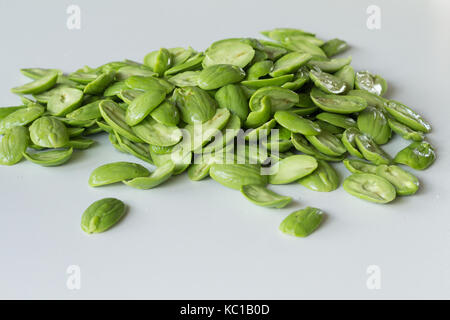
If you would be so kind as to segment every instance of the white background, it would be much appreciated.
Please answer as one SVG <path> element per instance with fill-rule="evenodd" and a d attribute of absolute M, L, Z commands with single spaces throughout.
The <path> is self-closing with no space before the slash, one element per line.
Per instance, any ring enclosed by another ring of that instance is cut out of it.
<path fill-rule="evenodd" d="M 324 39 L 339 37 L 347 40 L 352 47 L 353 65 L 356 69 L 368 69 L 385 77 L 389 84 L 388 97 L 401 101 L 419 111 L 434 126 L 428 140 L 436 146 L 439 160 L 428 170 L 416 173 L 422 184 L 416 196 L 400 198 L 390 205 L 377 205 L 352 197 L 341 188 L 331 193 L 317 193 L 295 184 L 277 187 L 273 190 L 293 197 L 296 201 L 285 209 L 277 210 L 258 207 L 244 199 L 239 192 L 225 188 L 211 180 L 192 182 L 184 174 L 153 190 L 139 191 L 119 184 L 101 188 L 90 188 L 87 183 L 90 172 L 99 165 L 114 161 L 135 159 L 115 151 L 104 135 L 97 138 L 99 143 L 88 151 L 77 152 L 68 164 L 54 168 L 44 168 L 25 161 L 11 167 L 0 167 L 0 298 L 186 298 L 281 299 L 318 298 L 450 298 L 450 211 L 448 142 L 450 138 L 449 102 L 450 3 L 446 1 L 304 1 L 295 0 L 259 1 L 230 0 L 224 1 L 13 1 L 0 0 L 0 31 L 1 47 L 0 106 L 21 104 L 8 89 L 27 81 L 18 71 L 24 67 L 56 67 L 68 72 L 87 64 L 94 67 L 109 61 L 127 58 L 139 60 L 147 53 L 160 47 L 192 46 L 200 51 L 216 40 L 229 37 L 258 37 L 258 31 L 279 27 L 295 27 L 314 32 Z M 118 197 L 129 206 L 128 213 L 118 225 L 103 234 L 86 236 L 79 227 L 81 215 L 90 203 L 104 197 Z M 313 235 L 304 239 L 288 237 L 278 231 L 278 225 L 288 213 L 309 205 L 319 207 L 327 213 L 327 220 Z M 81 7 L 81 30 L 68 30 L 66 9 L 72 3 Z M 367 267 L 375 264 L 381 268 L 381 290 L 369 290 L 366 285 Z M 368 5 L 378 5 L 381 9 L 381 30 L 369 30 L 366 26 Z M 71 264 L 81 267 L 81 290 L 68 290 L 66 270 Z M 406 144 L 397 139 L 385 147 L 392 155 Z M 349 174 L 338 165 L 342 178 Z"/>

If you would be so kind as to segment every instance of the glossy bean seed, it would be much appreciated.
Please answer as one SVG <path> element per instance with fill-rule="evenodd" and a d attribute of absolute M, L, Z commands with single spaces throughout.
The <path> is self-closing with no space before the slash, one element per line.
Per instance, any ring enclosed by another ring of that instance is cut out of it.
<path fill-rule="evenodd" d="M 203 69 L 201 72 L 198 79 L 198 86 L 202 89 L 206 90 L 210 90 L 217 89 L 226 85 L 234 83 L 239 82 L 245 78 L 245 72 L 239 67 L 227 64 L 216 64 Z"/>
<path fill-rule="evenodd" d="M 36 104 L 32 104 L 25 108 L 21 108 L 17 110 L 10 113 L 2 119 L 0 119 L 0 134 L 4 134 L 10 129 L 17 126 L 23 126 L 27 125 L 32 122 L 39 117 L 45 112 L 45 108 L 43 106 Z"/>
<path fill-rule="evenodd" d="M 374 174 L 364 173 L 355 173 L 345 179 L 343 185 L 345 191 L 356 197 L 369 201 L 377 203 L 386 203 L 390 202 L 394 200 L 396 196 L 396 191 L 394 186 L 387 180 L 381 177 Z"/>
<path fill-rule="evenodd" d="M 316 86 L 322 90 L 326 93 L 331 94 L 341 94 L 349 90 L 345 82 L 335 76 L 328 73 L 313 69 L 310 72 L 309 76 Z"/>
<path fill-rule="evenodd" d="M 397 194 L 402 196 L 409 195 L 416 193 L 419 187 L 419 182 L 417 177 L 398 166 L 394 165 L 381 165 L 376 168 L 376 174 L 384 178 L 390 182 L 395 188 Z"/>
<path fill-rule="evenodd" d="M 217 91 L 215 95 L 215 99 L 220 107 L 228 109 L 231 112 L 239 117 L 243 122 L 247 118 L 249 111 L 248 102 L 245 94 L 240 86 L 232 84 L 224 86 Z"/>
<path fill-rule="evenodd" d="M 318 160 L 318 167 L 310 174 L 300 179 L 298 182 L 302 185 L 311 190 L 321 192 L 329 192 L 335 190 L 339 187 L 339 177 L 335 169 L 329 164 L 323 160 Z"/>
<path fill-rule="evenodd" d="M 414 169 L 419 170 L 424 170 L 428 168 L 434 162 L 436 158 L 436 154 L 434 148 L 431 144 L 426 141 L 419 142 L 414 142 L 405 148 L 398 152 L 393 161 L 396 163 L 404 164 Z"/>
<path fill-rule="evenodd" d="M 391 137 L 391 129 L 388 123 L 387 117 L 384 111 L 374 107 L 369 107 L 359 113 L 357 120 L 357 124 L 360 131 L 365 134 L 369 136 L 379 145 L 387 143 Z"/>
<path fill-rule="evenodd" d="M 214 180 L 227 187 L 238 190 L 243 186 L 252 184 L 261 185 L 267 185 L 267 176 L 261 175 L 260 170 L 260 166 L 256 165 L 248 164 L 213 164 L 210 169 L 210 175 Z"/>
<path fill-rule="evenodd" d="M 61 88 L 54 93 L 49 99 L 47 103 L 47 109 L 52 115 L 57 116 L 63 116 L 71 112 L 76 109 L 81 105 L 83 97 L 83 93 L 81 90 L 74 88 Z"/>
<path fill-rule="evenodd" d="M 212 65 L 219 64 L 228 64 L 236 66 L 243 68 L 252 60 L 255 54 L 255 50 L 250 45 L 245 43 L 238 40 L 231 39 L 229 40 L 224 40 L 214 43 L 206 50 L 205 54 L 205 58 L 203 61 L 203 65 L 207 67 Z"/>
<path fill-rule="evenodd" d="M 285 55 L 279 59 L 274 63 L 273 70 L 269 73 L 273 77 L 277 77 L 291 73 L 296 72 L 299 68 L 307 63 L 312 57 L 310 54 L 297 52 L 294 51 Z"/>
<path fill-rule="evenodd" d="M 314 58 L 312 59 L 308 62 L 308 66 L 312 68 L 318 68 L 323 71 L 329 73 L 334 73 L 340 70 L 351 63 L 352 59 L 351 57 L 347 57 L 347 58 L 325 59 L 327 58 Z"/>
<path fill-rule="evenodd" d="M 347 96 L 327 94 L 316 88 L 312 88 L 311 93 L 310 92 L 312 101 L 321 109 L 325 111 L 330 112 L 342 114 L 349 114 L 362 111 L 367 107 L 367 102 L 363 98 L 355 96 Z"/>
<path fill-rule="evenodd" d="M 306 119 L 292 112 L 288 111 L 278 111 L 274 113 L 274 118 L 279 124 L 292 132 L 299 133 L 306 135 L 318 135 L 321 131 L 320 126 L 308 119 Z"/>
<path fill-rule="evenodd" d="M 343 154 L 347 151 L 345 147 L 342 143 L 337 137 L 330 133 L 326 131 L 322 130 L 318 135 L 312 136 L 306 136 L 306 139 L 316 148 L 321 152 L 327 155 L 334 156 L 339 156 Z"/>
<path fill-rule="evenodd" d="M 22 126 L 16 126 L 6 132 L 3 137 L 0 138 L 0 165 L 13 165 L 17 163 L 21 160 L 26 149 L 29 144 L 29 136 L 28 129 Z"/>
<path fill-rule="evenodd" d="M 69 141 L 69 134 L 67 129 L 63 122 L 55 118 L 51 117 L 41 117 L 33 122 L 29 129 L 30 133 L 31 141 L 35 144 L 42 147 L 51 148 L 60 148 L 66 146 Z"/>
<path fill-rule="evenodd" d="M 150 176 L 146 177 L 137 177 L 133 179 L 124 181 L 122 182 L 127 185 L 134 188 L 147 190 L 155 187 L 163 183 L 169 179 L 172 175 L 176 166 L 173 162 L 169 161 L 164 165 L 156 168 L 155 172 L 152 172 Z"/>
<path fill-rule="evenodd" d="M 355 80 L 355 88 L 365 90 L 371 93 L 381 96 L 387 91 L 387 82 L 381 76 L 377 75 L 373 75 L 367 71 L 361 71 L 356 73 Z"/>
<path fill-rule="evenodd" d="M 317 208 L 307 207 L 307 208 L 293 212 L 283 220 L 279 227 L 280 231 L 286 234 L 298 237 L 307 237 L 312 233 L 319 227 L 322 222 L 324 215 L 323 211 Z"/>
<path fill-rule="evenodd" d="M 376 172 L 377 166 L 371 163 L 365 161 L 352 159 L 344 159 L 343 162 L 345 166 L 350 172 L 355 173 L 369 173 L 376 174 Z"/>
<path fill-rule="evenodd" d="M 282 196 L 268 189 L 264 186 L 258 185 L 243 185 L 240 190 L 243 195 L 250 201 L 257 205 L 265 207 L 276 208 L 282 208 L 289 204 L 292 200 L 292 198 L 287 196 Z"/>
<path fill-rule="evenodd" d="M 110 100 L 103 100 L 99 105 L 99 109 L 101 114 L 103 118 L 109 126 L 105 126 L 100 122 L 96 122 L 101 126 L 107 131 L 115 130 L 116 131 L 128 139 L 134 142 L 144 142 L 135 135 L 131 128 L 126 122 L 126 118 L 125 111 L 120 108 L 116 103 Z"/>
<path fill-rule="evenodd" d="M 296 181 L 312 172 L 317 168 L 318 164 L 315 158 L 311 156 L 305 155 L 294 155 L 286 158 L 275 164 L 272 169 L 273 173 L 269 177 L 269 184 L 287 184 Z"/>
<path fill-rule="evenodd" d="M 358 149 L 356 142 L 356 136 L 361 134 L 361 132 L 356 128 L 353 127 L 346 129 L 342 135 L 341 141 L 349 153 L 354 156 L 359 158 L 363 158 L 363 156 L 361 153 Z"/>
<path fill-rule="evenodd" d="M 150 175 L 150 172 L 144 167 L 140 165 L 135 163 L 125 162 L 116 162 L 112 163 L 106 164 L 94 169 L 89 178 L 89 186 L 96 187 L 111 184 L 128 180 L 139 177 L 146 177 Z"/>
<path fill-rule="evenodd" d="M 373 139 L 363 134 L 355 135 L 355 141 L 358 149 L 364 157 L 365 159 L 370 161 L 375 164 L 389 164 L 392 160 L 390 156 L 382 149 L 379 147 Z"/>
<path fill-rule="evenodd" d="M 338 127 L 346 129 L 351 128 L 357 127 L 356 121 L 352 118 L 341 114 L 338 114 L 326 112 L 322 112 L 315 117 L 320 120 L 321 120 Z"/>
<path fill-rule="evenodd" d="M 386 110 L 398 121 L 409 127 L 414 130 L 417 130 L 426 133 L 431 131 L 431 125 L 427 122 L 418 114 L 411 109 L 404 105 L 398 102 L 390 100 L 385 106 Z"/>
<path fill-rule="evenodd" d="M 82 216 L 81 223 L 81 227 L 83 231 L 89 234 L 94 233 L 98 233 L 103 232 L 109 229 L 116 224 L 122 218 L 125 213 L 126 208 L 123 202 L 117 199 L 113 198 L 105 198 L 95 202 L 88 207 Z"/>
<path fill-rule="evenodd" d="M 71 146 L 70 148 L 61 150 L 53 150 L 34 153 L 23 153 L 24 156 L 27 160 L 45 167 L 59 166 L 69 161 L 71 157 L 73 152 L 73 148 Z"/>
<path fill-rule="evenodd" d="M 283 88 L 279 87 L 274 87 L 270 86 L 258 89 L 251 97 L 249 102 L 250 108 L 253 112 L 254 111 L 258 110 L 261 102 L 261 99 L 265 96 L 269 96 L 271 101 L 272 109 L 272 113 L 281 110 L 285 110 L 290 108 L 299 102 L 299 98 L 298 94 L 288 89 Z"/>
<path fill-rule="evenodd" d="M 37 94 L 46 91 L 50 89 L 56 84 L 58 77 L 58 72 L 51 71 L 53 72 L 50 72 L 46 75 L 34 81 L 18 87 L 11 89 L 12 92 L 18 94 Z"/>
<path fill-rule="evenodd" d="M 166 95 L 165 91 L 161 90 L 152 90 L 146 92 L 135 99 L 131 102 L 126 111 L 125 122 L 130 126 L 136 125 L 142 121 L 157 107 L 164 101 Z"/>
<path fill-rule="evenodd" d="M 407 140 L 410 140 L 418 142 L 422 141 L 424 138 L 424 133 L 420 131 L 416 131 L 401 123 L 393 119 L 389 118 L 388 119 L 388 123 L 390 127 L 394 132 L 398 134 L 403 138 Z"/>

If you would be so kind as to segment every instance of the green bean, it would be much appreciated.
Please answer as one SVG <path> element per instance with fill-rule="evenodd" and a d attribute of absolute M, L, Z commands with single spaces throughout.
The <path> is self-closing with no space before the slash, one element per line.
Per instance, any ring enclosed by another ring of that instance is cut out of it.
<path fill-rule="evenodd" d="M 273 169 L 274 173 L 270 175 L 269 180 L 270 184 L 287 184 L 298 180 L 303 177 L 308 175 L 316 169 L 318 165 L 317 161 L 314 157 L 306 155 L 295 155 L 286 158 L 277 163 Z"/>
<path fill-rule="evenodd" d="M 307 237 L 318 228 L 321 223 L 323 219 L 324 214 L 322 210 L 316 208 L 309 207 L 292 213 L 283 220 L 279 227 L 280 231 L 284 233 L 298 237 Z"/>
<path fill-rule="evenodd" d="M 390 202 L 394 200 L 396 196 L 396 191 L 394 186 L 387 180 L 381 177 L 374 174 L 364 173 L 355 173 L 345 179 L 343 185 L 343 189 L 352 195 L 365 200 L 377 203 L 386 203 Z"/>
<path fill-rule="evenodd" d="M 139 164 L 126 161 L 108 163 L 92 171 L 88 184 L 95 187 L 119 182 L 137 189 L 152 189 L 185 171 L 192 182 L 210 178 L 227 187 L 238 190 L 251 202 L 264 207 L 281 208 L 292 202 L 292 198 L 272 192 L 266 184 L 280 185 L 295 182 L 317 192 L 329 192 L 339 188 L 339 175 L 329 162 L 342 162 L 352 174 L 343 181 L 343 188 L 354 196 L 378 203 L 389 203 L 398 196 L 415 194 L 420 186 L 418 178 L 393 163 L 406 165 L 417 170 L 424 170 L 434 163 L 436 156 L 435 148 L 427 141 L 432 126 L 417 112 L 385 95 L 389 94 L 387 82 L 382 76 L 365 71 L 356 71 L 352 66 L 352 57 L 334 57 L 350 47 L 345 41 L 337 38 L 327 40 L 303 30 L 290 28 L 278 28 L 261 32 L 271 40 L 243 37 L 217 40 L 202 52 L 189 47 L 161 48 L 147 53 L 141 62 L 127 60 L 106 62 L 97 67 L 84 66 L 70 73 L 51 68 L 23 68 L 21 73 L 34 81 L 11 89 L 21 98 L 17 106 L 0 108 L 0 165 L 14 165 L 24 159 L 42 166 L 60 166 L 77 157 L 73 155 L 94 145 L 96 141 L 85 137 L 106 131 L 110 143 L 124 157 L 131 156 L 153 166 L 151 171 Z M 107 198 L 91 206 L 82 217 L 82 229 L 88 233 L 105 231 L 117 222 L 125 213 L 125 206 L 120 200 Z M 300 237 L 307 236 L 319 226 L 323 217 L 322 210 L 310 207 L 290 214 L 279 226 L 282 232 Z M 395 135 L 410 141 L 410 145 L 399 151 L 393 159 L 380 147 L 390 142 Z"/>
<path fill-rule="evenodd" d="M 263 186 L 257 185 L 243 185 L 240 190 L 243 195 L 250 201 L 260 206 L 267 207 L 278 208 L 282 208 L 289 204 L 292 200 L 292 197 L 282 196 L 270 190 Z"/>
<path fill-rule="evenodd" d="M 24 157 L 28 160 L 32 162 L 46 167 L 53 166 L 58 166 L 63 164 L 70 160 L 73 152 L 73 148 L 71 147 L 64 150 L 55 150 L 47 151 L 36 153 L 30 154 L 32 153 L 23 153 Z"/>
<path fill-rule="evenodd" d="M 335 169 L 324 160 L 318 160 L 318 165 L 317 169 L 310 174 L 300 179 L 298 182 L 302 185 L 311 190 L 321 192 L 329 192 L 335 190 L 339 187 L 339 178 L 337 173 Z"/>
<path fill-rule="evenodd" d="M 103 165 L 95 169 L 91 174 L 89 178 L 89 186 L 96 187 L 119 182 L 139 177 L 146 177 L 150 175 L 150 172 L 144 167 L 140 165 L 135 163 L 125 162 L 116 162 Z"/>
<path fill-rule="evenodd" d="M 9 129 L 1 139 L 0 144 L 0 165 L 12 165 L 17 163 L 21 160 L 26 149 L 29 143 L 29 136 L 28 129 L 22 126 L 17 126 Z"/>
<path fill-rule="evenodd" d="M 164 165 L 159 167 L 147 177 L 137 177 L 133 179 L 127 181 L 123 181 L 123 183 L 134 188 L 141 189 L 150 189 L 155 187 L 161 184 L 166 181 L 171 177 L 173 173 L 175 168 L 175 164 L 170 161 Z"/>
<path fill-rule="evenodd" d="M 434 148 L 431 144 L 426 141 L 422 141 L 420 142 L 414 142 L 405 148 L 398 152 L 394 159 L 394 162 L 407 165 L 417 170 L 424 170 L 428 168 L 435 160 L 436 156 Z"/>
<path fill-rule="evenodd" d="M 105 198 L 95 202 L 89 206 L 83 214 L 81 222 L 81 227 L 85 232 L 89 234 L 94 233 L 99 233 L 105 231 L 110 228 L 114 225 L 122 218 L 125 213 L 126 208 L 123 202 L 117 199 L 111 198 Z"/>

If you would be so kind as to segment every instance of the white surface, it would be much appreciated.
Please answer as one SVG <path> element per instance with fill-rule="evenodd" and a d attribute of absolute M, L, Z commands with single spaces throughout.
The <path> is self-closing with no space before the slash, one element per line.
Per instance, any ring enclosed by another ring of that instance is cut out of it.
<path fill-rule="evenodd" d="M 350 42 L 354 68 L 368 69 L 385 77 L 389 84 L 388 96 L 413 107 L 433 124 L 433 132 L 428 139 L 437 147 L 438 161 L 426 171 L 416 172 L 423 185 L 416 196 L 400 198 L 390 205 L 376 205 L 352 197 L 341 188 L 331 193 L 315 193 L 299 185 L 280 186 L 274 189 L 295 198 L 294 204 L 282 210 L 262 209 L 245 200 L 241 195 L 212 181 L 191 182 L 185 174 L 154 190 L 138 191 L 120 184 L 96 189 L 88 187 L 87 180 L 91 170 L 103 163 L 133 159 L 114 150 L 104 136 L 93 149 L 76 153 L 69 164 L 55 168 L 44 168 L 25 161 L 12 167 L 0 167 L 1 222 L 0 227 L 0 298 L 250 298 L 288 299 L 310 298 L 450 298 L 450 216 L 449 171 L 450 107 L 448 102 L 449 84 L 449 21 L 450 5 L 448 1 L 229 1 L 101 1 L 12 1 L 0 0 L 1 51 L 0 106 L 20 104 L 18 99 L 8 89 L 26 81 L 18 70 L 22 67 L 57 67 L 69 72 L 86 64 L 96 66 L 108 61 L 129 58 L 139 60 L 148 52 L 157 48 L 191 45 L 201 51 L 211 42 L 224 37 L 258 36 L 258 31 L 285 26 L 296 27 L 311 31 L 326 39 L 340 37 Z M 79 227 L 82 212 L 92 201 L 110 196 L 122 199 L 130 208 L 125 218 L 114 228 L 103 234 L 88 236 Z M 328 218 L 321 228 L 309 238 L 297 239 L 279 234 L 277 227 L 286 214 L 308 205 L 320 207 L 328 213 Z M 66 28 L 66 9 L 69 4 L 78 4 L 82 11 L 81 30 L 71 31 Z M 372 31 L 366 28 L 366 8 L 372 3 L 381 7 L 382 30 Z M 378 265 L 381 269 L 381 290 L 369 290 L 366 286 L 368 265 Z M 81 269 L 81 290 L 68 290 L 66 268 L 77 264 Z M 392 154 L 405 144 L 398 139 L 386 147 Z M 343 167 L 338 166 L 343 177 L 347 175 Z"/>

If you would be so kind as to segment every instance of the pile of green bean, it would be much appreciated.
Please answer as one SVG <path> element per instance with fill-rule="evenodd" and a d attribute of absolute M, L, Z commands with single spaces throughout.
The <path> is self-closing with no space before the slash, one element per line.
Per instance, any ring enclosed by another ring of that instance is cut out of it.
<path fill-rule="evenodd" d="M 261 33 L 270 39 L 236 38 L 216 41 L 202 53 L 190 48 L 162 48 L 146 55 L 141 63 L 128 60 L 108 63 L 96 68 L 86 66 L 68 75 L 57 69 L 28 68 L 20 71 L 33 82 L 11 89 L 23 100 L 20 106 L 0 108 L 0 165 L 13 165 L 25 159 L 43 166 L 58 166 L 70 161 L 73 151 L 89 148 L 95 141 L 87 137 L 106 131 L 112 144 L 118 151 L 128 153 L 156 167 L 151 171 L 138 163 L 124 162 L 108 163 L 92 171 L 88 185 L 95 187 L 113 183 L 123 183 L 133 188 L 150 189 L 185 171 L 191 180 L 198 181 L 209 176 L 224 186 L 239 190 L 249 200 L 257 205 L 275 208 L 285 207 L 292 199 L 267 189 L 267 184 L 286 184 L 296 182 L 314 191 L 331 192 L 340 186 L 339 176 L 330 162 L 342 162 L 352 174 L 343 181 L 344 190 L 355 196 L 376 203 L 389 203 L 398 196 L 413 195 L 419 188 L 418 179 L 399 164 L 423 171 L 435 161 L 434 148 L 423 138 L 432 128 L 420 115 L 402 103 L 383 97 L 387 90 L 387 83 L 381 76 L 365 71 L 355 71 L 350 65 L 352 58 L 333 58 L 348 49 L 347 43 L 339 39 L 323 41 L 311 33 L 296 29 L 281 28 Z M 89 233 L 106 231 L 124 215 L 125 206 L 119 199 L 107 198 L 94 202 L 82 216 L 82 229 Z M 308 207 L 290 214 L 279 226 L 284 233 L 302 237 L 310 234 L 320 225 L 323 215 L 320 209 Z M 382 147 L 394 134 L 412 142 L 392 158 Z"/>

